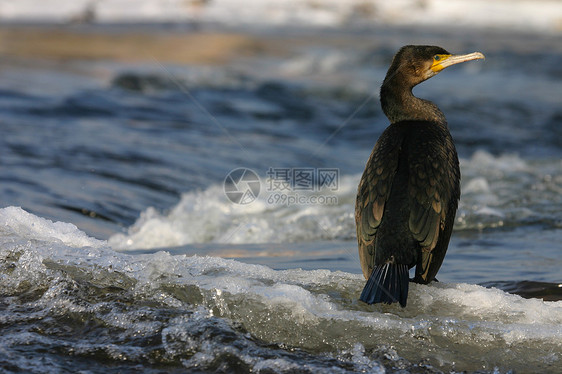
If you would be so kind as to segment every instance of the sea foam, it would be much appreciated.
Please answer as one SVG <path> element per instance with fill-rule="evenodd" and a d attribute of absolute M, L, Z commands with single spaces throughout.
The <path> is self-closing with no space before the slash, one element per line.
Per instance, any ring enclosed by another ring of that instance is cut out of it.
<path fill-rule="evenodd" d="M 125 233 L 117 233 L 109 238 L 109 243 L 114 249 L 123 250 L 172 247 L 195 243 L 245 244 L 254 243 L 290 243 L 329 240 L 355 240 L 354 205 L 360 174 L 340 176 L 338 190 L 329 192 L 335 198 L 336 204 L 276 204 L 269 198 L 273 195 L 264 193 L 251 203 L 246 205 L 233 204 L 227 197 L 222 186 L 212 185 L 205 189 L 183 193 L 179 202 L 166 213 L 148 207 Z M 551 176 L 559 166 L 559 161 L 555 160 L 537 165 L 511 154 L 495 156 L 485 151 L 477 151 L 470 158 L 461 160 L 462 190 L 455 230 L 494 228 L 506 225 L 528 224 L 529 220 L 555 224 L 556 216 L 548 214 L 549 208 L 532 209 L 538 205 L 542 205 L 546 202 L 562 202 L 559 186 L 560 178 Z M 304 198 L 314 193 L 297 192 Z M 537 211 L 547 211 L 547 216 L 539 215 Z"/>
<path fill-rule="evenodd" d="M 1 294 L 16 298 L 20 295 L 35 295 L 39 298 L 30 304 L 34 314 L 27 317 L 10 307 L 0 313 L 1 323 L 26 324 L 29 318 L 42 320 L 54 313 L 58 315 L 84 314 L 84 318 L 96 318 L 130 336 L 137 334 L 161 334 L 167 354 L 175 356 L 183 349 L 199 353 L 183 363 L 189 368 L 212 351 L 204 348 L 211 344 L 220 351 L 228 348 L 219 341 L 199 341 L 203 336 L 189 334 L 200 324 L 239 323 L 253 336 L 264 341 L 349 357 L 358 364 L 368 359 L 357 352 L 370 351 L 393 345 L 401 356 L 414 360 L 428 358 L 445 367 L 476 370 L 483 356 L 488 364 L 515 369 L 530 367 L 547 368 L 562 357 L 562 303 L 522 298 L 499 290 L 463 283 L 412 284 L 407 307 L 379 305 L 369 306 L 359 302 L 357 298 L 364 283 L 363 276 L 339 271 L 290 269 L 278 271 L 267 267 L 216 257 L 173 255 L 165 251 L 140 255 L 115 252 L 106 242 L 90 238 L 72 225 L 52 222 L 13 207 L 0 209 L 0 276 Z M 9 348 L 36 341 L 35 335 L 12 334 L 0 338 L 3 346 Z M 168 315 L 176 309 L 197 317 L 161 319 L 159 310 Z M 138 360 L 136 348 L 124 350 L 115 345 L 115 354 Z M 286 365 L 281 362 L 269 362 L 262 359 L 248 359 L 254 367 Z M 80 349 L 85 352 L 96 352 L 95 342 L 86 340 Z M 369 358 L 368 366 L 381 369 L 376 360 Z M 126 308 L 119 302 L 123 298 L 130 301 Z M 235 355 L 246 356 L 248 351 L 235 351 Z M 59 345 L 54 337 L 49 336 L 50 344 Z M 25 298 L 20 301 L 22 307 L 28 303 Z M 149 312 L 145 305 L 153 305 Z"/>

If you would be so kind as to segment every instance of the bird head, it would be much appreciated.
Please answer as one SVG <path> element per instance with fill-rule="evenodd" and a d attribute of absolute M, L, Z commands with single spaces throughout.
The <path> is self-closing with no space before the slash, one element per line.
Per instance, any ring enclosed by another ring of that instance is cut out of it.
<path fill-rule="evenodd" d="M 401 48 L 395 56 L 386 76 L 385 82 L 398 76 L 405 85 L 412 87 L 430 78 L 449 66 L 468 61 L 478 59 L 484 59 L 485 57 L 482 53 L 477 52 L 461 55 L 455 55 L 438 46 L 431 46 L 409 45 Z"/>

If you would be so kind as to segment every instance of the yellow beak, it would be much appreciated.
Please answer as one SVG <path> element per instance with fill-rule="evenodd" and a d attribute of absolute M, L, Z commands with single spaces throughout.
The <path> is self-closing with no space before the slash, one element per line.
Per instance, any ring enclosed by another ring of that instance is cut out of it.
<path fill-rule="evenodd" d="M 485 56 L 480 52 L 473 52 L 473 53 L 462 55 L 436 55 L 432 65 L 430 69 L 436 73 L 452 65 L 468 61 L 479 59 L 485 59 Z"/>

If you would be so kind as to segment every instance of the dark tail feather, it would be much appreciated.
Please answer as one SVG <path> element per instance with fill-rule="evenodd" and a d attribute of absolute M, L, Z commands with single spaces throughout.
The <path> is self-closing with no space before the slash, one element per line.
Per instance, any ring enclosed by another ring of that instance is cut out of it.
<path fill-rule="evenodd" d="M 379 303 L 389 303 L 399 302 L 402 307 L 406 306 L 408 291 L 409 278 L 408 265 L 386 263 L 382 265 L 377 265 L 373 270 L 360 296 L 360 300 L 368 304 Z"/>

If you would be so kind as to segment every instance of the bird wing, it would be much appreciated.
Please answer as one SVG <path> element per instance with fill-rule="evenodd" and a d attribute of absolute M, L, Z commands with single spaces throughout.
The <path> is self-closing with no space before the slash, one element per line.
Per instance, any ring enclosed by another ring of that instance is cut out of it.
<path fill-rule="evenodd" d="M 435 140 L 427 143 L 416 141 L 408 142 L 409 147 L 416 148 L 409 154 L 418 156 L 409 158 L 409 174 L 408 187 L 410 208 L 409 227 L 413 236 L 420 244 L 422 251 L 421 260 L 416 271 L 416 278 L 421 277 L 420 281 L 430 282 L 440 266 L 444 256 L 448 243 L 457 203 L 460 194 L 458 183 L 460 175 L 456 153 L 450 135 L 433 134 L 437 136 L 427 137 Z M 434 260 L 435 250 L 437 245 L 444 248 L 438 248 L 439 255 Z M 436 262 L 436 268 L 430 271 L 431 265 Z M 437 125 L 429 131 L 438 131 Z M 454 209 L 449 209 L 454 199 Z M 423 153 L 426 157 L 418 157 Z M 434 141 L 441 138 L 441 142 Z M 443 240 L 439 242 L 441 236 Z"/>
<path fill-rule="evenodd" d="M 394 135 L 391 126 L 381 135 L 374 148 L 368 161 L 359 185 L 355 213 L 357 236 L 358 240 L 360 261 L 366 279 L 370 276 L 374 265 L 375 251 L 375 241 L 377 230 L 381 222 L 385 205 L 390 195 L 392 184 L 398 165 L 401 137 Z"/>

